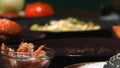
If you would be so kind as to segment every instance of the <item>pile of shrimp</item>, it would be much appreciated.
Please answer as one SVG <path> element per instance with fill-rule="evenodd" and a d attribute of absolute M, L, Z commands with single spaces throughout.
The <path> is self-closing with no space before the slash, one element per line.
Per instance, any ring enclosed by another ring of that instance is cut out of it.
<path fill-rule="evenodd" d="M 2 43 L 1 46 L 1 53 L 2 55 L 6 55 L 12 57 L 25 57 L 23 58 L 27 57 L 25 58 L 30 57 L 35 57 L 36 58 L 41 57 L 45 57 L 46 56 L 46 52 L 43 50 L 45 47 L 45 45 L 40 45 L 35 51 L 35 45 L 33 43 L 29 43 L 25 42 L 22 41 L 19 46 L 16 50 L 13 48 L 11 48 L 6 45 L 4 44 L 6 43 Z"/>

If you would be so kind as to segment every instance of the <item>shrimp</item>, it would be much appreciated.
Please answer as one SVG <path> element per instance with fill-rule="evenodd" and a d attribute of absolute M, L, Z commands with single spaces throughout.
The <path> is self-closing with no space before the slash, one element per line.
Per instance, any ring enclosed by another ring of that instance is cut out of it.
<path fill-rule="evenodd" d="M 18 47 L 17 52 L 27 52 L 28 51 L 27 44 L 28 43 L 22 43 L 19 45 L 19 49 Z"/>
<path fill-rule="evenodd" d="M 35 45 L 33 43 L 29 43 L 25 42 L 25 43 L 22 41 L 19 46 L 17 50 L 18 53 L 16 54 L 14 49 L 10 48 L 3 43 L 2 42 L 1 49 L 2 50 L 4 50 L 0 52 L 4 55 L 7 55 L 13 57 L 17 56 L 15 55 L 19 56 L 23 56 L 30 57 L 30 56 L 35 57 L 45 57 L 46 56 L 46 52 L 42 49 L 46 46 L 44 45 L 39 46 L 37 50 L 34 51 L 34 49 Z M 29 53 L 26 53 L 27 52 Z"/>
<path fill-rule="evenodd" d="M 6 45 L 3 43 L 2 42 L 1 49 L 2 51 L 0 52 L 4 55 L 15 56 L 15 52 L 14 54 L 15 50 L 11 48 L 10 48 Z"/>
<path fill-rule="evenodd" d="M 34 52 L 33 57 L 40 57 L 45 56 L 45 53 L 41 53 L 39 52 L 44 52 L 43 49 L 45 46 L 46 45 L 40 45 L 42 46 L 38 46 L 40 47 Z"/>
<path fill-rule="evenodd" d="M 35 45 L 32 43 L 28 43 L 28 52 L 33 52 L 34 50 Z"/>
<path fill-rule="evenodd" d="M 27 43 L 25 42 L 24 44 L 23 40 L 20 44 L 18 50 L 17 48 L 17 52 L 32 52 L 34 51 L 34 46 L 36 46 L 32 43 Z M 17 55 L 21 56 L 25 56 L 25 54 L 24 53 L 22 54 L 20 53 Z M 29 53 L 27 54 L 26 55 L 26 56 L 30 56 L 33 55 Z"/>
<path fill-rule="evenodd" d="M 12 57 L 15 57 L 16 55 L 15 50 L 11 48 L 9 48 L 9 52 L 8 55 Z"/>
<path fill-rule="evenodd" d="M 4 50 L 0 52 L 4 55 L 7 55 L 9 51 L 8 45 L 7 47 L 4 43 L 2 43 L 1 48 L 1 50 Z"/>

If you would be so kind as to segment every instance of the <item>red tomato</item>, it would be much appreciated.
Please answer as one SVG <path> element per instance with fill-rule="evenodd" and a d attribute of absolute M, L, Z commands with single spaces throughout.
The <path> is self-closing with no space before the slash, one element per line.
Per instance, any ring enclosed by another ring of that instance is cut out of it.
<path fill-rule="evenodd" d="M 5 19 L 0 19 L 0 35 L 5 34 L 15 34 L 13 35 L 19 34 L 22 30 L 21 26 L 14 21 Z"/>
<path fill-rule="evenodd" d="M 33 2 L 35 3 L 28 4 L 26 5 L 25 10 L 25 17 L 43 17 L 50 16 L 54 15 L 54 10 L 51 5 L 47 4 L 49 3 L 37 2 Z"/>

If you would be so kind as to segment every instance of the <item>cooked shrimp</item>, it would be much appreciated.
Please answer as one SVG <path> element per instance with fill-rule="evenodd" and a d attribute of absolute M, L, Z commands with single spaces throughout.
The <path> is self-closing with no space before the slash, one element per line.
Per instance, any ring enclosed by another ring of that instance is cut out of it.
<path fill-rule="evenodd" d="M 24 57 L 31 57 L 29 56 L 36 57 L 45 57 L 46 56 L 46 52 L 42 49 L 46 46 L 44 45 L 39 46 L 37 50 L 34 51 L 34 49 L 35 45 L 33 43 L 29 43 L 25 42 L 25 43 L 22 41 L 19 46 L 17 50 L 18 53 L 14 53 L 16 52 L 14 49 L 10 48 L 3 43 L 2 42 L 1 49 L 6 51 L 2 51 L 0 52 L 4 55 L 7 55 L 13 57 L 17 56 Z M 29 53 L 26 53 L 27 52 Z"/>
<path fill-rule="evenodd" d="M 33 52 L 34 50 L 35 45 L 32 43 L 28 43 L 28 52 Z"/>
<path fill-rule="evenodd" d="M 40 57 L 45 56 L 45 53 L 41 53 L 39 52 L 44 52 L 43 49 L 45 46 L 46 45 L 43 45 L 39 46 L 39 48 L 34 52 L 33 56 L 36 57 Z"/>
<path fill-rule="evenodd" d="M 15 51 L 14 49 L 10 48 L 9 47 L 9 51 L 8 55 L 12 57 L 15 57 L 16 56 Z"/>
<path fill-rule="evenodd" d="M 4 43 L 2 43 L 1 48 L 1 50 L 5 50 L 0 52 L 4 55 L 7 55 L 9 51 L 8 45 L 7 47 Z"/>
<path fill-rule="evenodd" d="M 27 43 L 22 43 L 21 45 L 20 43 L 18 50 L 17 48 L 17 52 L 27 52 L 28 50 L 27 44 L 28 45 Z"/>

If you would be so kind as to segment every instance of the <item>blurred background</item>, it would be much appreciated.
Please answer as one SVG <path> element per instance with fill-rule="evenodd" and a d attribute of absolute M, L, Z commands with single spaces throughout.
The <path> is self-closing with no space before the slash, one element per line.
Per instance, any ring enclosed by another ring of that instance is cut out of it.
<path fill-rule="evenodd" d="M 76 1 L 70 0 L 54 0 L 56 1 L 50 0 L 24 0 L 24 4 L 23 11 L 28 3 L 39 2 L 44 2 L 50 4 L 55 11 L 55 13 L 58 17 L 59 15 L 62 16 L 86 16 L 95 17 L 95 18 L 99 16 L 110 15 L 108 14 L 114 13 L 119 14 L 120 12 L 119 5 L 120 7 L 119 2 L 119 0 L 96 0 L 98 1 L 94 0 L 74 0 Z M 10 4 L 11 2 L 12 4 L 12 0 L 10 3 L 9 2 L 11 0 L 9 0 L 0 0 L 1 1 L 0 3 L 2 4 L 4 5 L 5 5 L 5 2 L 4 3 L 4 4 L 3 3 L 3 1 L 6 1 L 7 2 Z M 5 9 L 9 9 L 7 8 L 11 9 L 11 8 L 7 6 L 1 6 L 0 4 L 0 6 L 4 8 L 4 7 L 8 7 Z M 17 2 L 14 2 L 13 1 L 14 5 L 16 3 L 16 6 L 18 6 L 20 9 L 20 6 L 17 5 Z M 19 5 L 23 5 L 21 4 L 19 3 Z M 0 8 L 0 10 L 4 10 L 2 9 Z M 18 9 L 18 8 L 14 8 L 17 9 Z"/>
<path fill-rule="evenodd" d="M 26 4 L 29 3 L 37 1 L 46 2 L 50 4 L 54 9 L 57 15 L 58 14 L 63 16 L 67 15 L 65 16 L 71 16 L 69 15 L 76 16 L 81 16 L 79 15 L 84 16 L 92 16 L 97 17 L 103 15 L 101 16 L 112 14 L 110 13 L 114 12 L 118 14 L 120 13 L 119 5 L 120 7 L 119 2 L 119 0 L 96 0 L 98 1 L 94 0 L 73 0 L 75 1 L 71 0 L 54 0 L 56 1 L 50 0 L 26 0 Z"/>
<path fill-rule="evenodd" d="M 94 0 L 54 0 L 56 1 L 50 0 L 26 0 L 26 3 L 37 1 L 47 2 L 48 3 L 52 5 L 56 11 L 69 10 L 73 9 L 78 10 L 88 10 L 93 11 L 91 10 L 98 11 L 101 4 L 106 3 L 110 0 L 96 0 L 98 1 Z"/>

